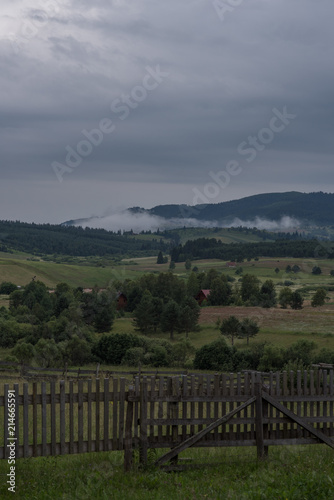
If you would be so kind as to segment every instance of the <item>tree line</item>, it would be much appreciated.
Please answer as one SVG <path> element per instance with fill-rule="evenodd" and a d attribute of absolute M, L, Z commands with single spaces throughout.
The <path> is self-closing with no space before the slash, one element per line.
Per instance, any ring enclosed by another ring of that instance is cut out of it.
<path fill-rule="evenodd" d="M 227 244 L 214 238 L 200 238 L 196 240 L 189 240 L 183 245 L 180 244 L 171 250 L 171 260 L 175 262 L 183 262 L 188 259 L 192 260 L 203 259 L 216 259 L 229 260 L 241 262 L 246 259 L 255 258 L 259 256 L 278 258 L 288 257 L 295 258 L 314 258 L 315 256 L 325 258 L 334 258 L 334 251 L 332 247 L 319 246 L 319 242 L 315 239 L 309 240 L 288 240 L 278 239 L 274 242 L 240 243 L 235 243 Z"/>
<path fill-rule="evenodd" d="M 6 221 L 0 221 L 0 242 L 2 251 L 9 251 L 16 250 L 31 253 L 37 255 L 58 255 L 81 256 L 101 256 L 126 255 L 130 256 L 141 255 L 155 255 L 157 250 L 168 251 L 170 246 L 160 238 L 149 240 L 142 240 L 130 237 L 102 229 L 85 228 L 72 226 L 55 225 L 47 224 L 40 224 Z"/>

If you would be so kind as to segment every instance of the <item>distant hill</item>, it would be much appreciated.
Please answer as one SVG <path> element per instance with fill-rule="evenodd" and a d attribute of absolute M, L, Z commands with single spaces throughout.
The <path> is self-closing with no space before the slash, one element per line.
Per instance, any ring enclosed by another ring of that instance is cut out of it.
<path fill-rule="evenodd" d="M 98 229 L 75 227 L 69 224 L 67 226 L 46 224 L 33 224 L 16 221 L 0 221 L 0 251 L 6 252 L 17 251 L 25 252 L 37 255 L 47 254 L 77 256 L 116 256 L 129 257 L 141 255 L 156 255 L 160 250 L 166 251 L 169 247 L 158 238 L 147 241 L 138 240 L 130 238 L 125 235 L 116 234 L 102 229 Z"/>
<path fill-rule="evenodd" d="M 271 193 L 255 195 L 236 200 L 214 204 L 189 206 L 185 205 L 160 205 L 147 210 L 136 207 L 129 210 L 134 213 L 143 212 L 168 219 L 173 218 L 193 218 L 203 221 L 214 221 L 227 224 L 231 223 L 236 219 L 247 221 L 257 218 L 272 220 L 277 221 L 286 216 L 297 219 L 304 225 L 334 225 L 334 194 L 321 192 L 307 193 L 293 191 L 282 193 Z"/>

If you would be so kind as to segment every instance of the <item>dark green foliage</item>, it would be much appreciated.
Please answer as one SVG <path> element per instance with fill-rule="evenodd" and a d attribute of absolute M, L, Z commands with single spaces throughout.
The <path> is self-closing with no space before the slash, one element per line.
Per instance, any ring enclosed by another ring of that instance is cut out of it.
<path fill-rule="evenodd" d="M 249 343 L 249 338 L 252 337 L 256 336 L 259 331 L 259 327 L 257 323 L 253 320 L 249 318 L 245 318 L 245 319 L 241 321 L 240 328 L 239 336 L 247 339 L 247 346 Z"/>
<path fill-rule="evenodd" d="M 327 294 L 325 289 L 323 288 L 319 288 L 321 289 L 318 289 L 312 298 L 312 299 L 311 303 L 312 307 L 316 307 L 323 306 L 325 303 L 326 298 Z"/>
<path fill-rule="evenodd" d="M 246 274 L 242 277 L 241 284 L 241 297 L 243 301 L 249 305 L 255 306 L 259 304 L 259 298 L 260 294 L 259 281 L 254 275 Z"/>
<path fill-rule="evenodd" d="M 278 301 L 282 308 L 284 309 L 288 308 L 286 307 L 291 304 L 292 298 L 292 291 L 287 287 L 285 287 L 281 289 L 279 294 Z"/>
<path fill-rule="evenodd" d="M 0 347 L 7 348 L 14 347 L 16 343 L 20 337 L 19 327 L 18 323 L 14 320 L 5 320 L 0 317 Z"/>
<path fill-rule="evenodd" d="M 312 361 L 313 353 L 317 346 L 316 342 L 305 340 L 300 340 L 293 344 L 285 350 L 285 359 L 293 361 L 301 360 L 305 365 L 309 365 Z"/>
<path fill-rule="evenodd" d="M 304 301 L 302 296 L 300 292 L 296 291 L 294 292 L 293 292 L 291 296 L 291 300 L 290 305 L 291 303 L 291 308 L 296 310 L 298 309 L 302 309 L 303 303 Z"/>
<path fill-rule="evenodd" d="M 277 302 L 276 293 L 274 284 L 272 280 L 266 280 L 262 285 L 260 290 L 259 297 L 259 303 L 262 307 L 267 308 L 275 307 L 275 306 Z"/>
<path fill-rule="evenodd" d="M 35 346 L 35 357 L 38 367 L 56 367 L 61 365 L 62 359 L 62 352 L 60 348 L 60 344 L 56 344 L 55 339 L 45 339 L 41 338 Z"/>
<path fill-rule="evenodd" d="M 72 365 L 81 366 L 87 363 L 91 360 L 92 355 L 91 350 L 91 345 L 85 340 L 76 335 L 73 335 L 70 340 L 68 340 L 65 346 L 65 353 L 64 353 L 66 357 Z"/>
<path fill-rule="evenodd" d="M 195 298 L 199 292 L 201 288 L 198 274 L 193 271 L 192 271 L 188 278 L 187 283 L 187 292 L 190 297 L 194 297 Z"/>
<path fill-rule="evenodd" d="M 316 275 L 320 275 L 322 272 L 321 268 L 318 266 L 314 266 L 312 269 L 312 274 Z"/>
<path fill-rule="evenodd" d="M 333 225 L 334 201 L 334 195 L 331 193 L 315 192 L 311 193 L 294 192 L 276 193 L 268 193 L 255 195 L 227 202 L 213 204 L 189 206 L 185 205 L 161 205 L 148 210 L 150 214 L 168 218 L 180 218 L 186 216 L 190 216 L 197 219 L 207 221 L 220 221 L 227 220 L 238 217 L 242 220 L 254 219 L 258 217 L 274 220 L 279 220 L 284 215 L 312 221 L 320 225 Z"/>
<path fill-rule="evenodd" d="M 165 244 L 162 240 L 155 239 L 151 240 L 143 240 L 132 238 L 101 229 L 86 228 L 71 226 L 67 226 L 44 224 L 33 224 L 18 222 L 4 221 L 0 221 L 0 231 L 2 242 L 6 243 L 6 246 L 21 251 L 38 254 L 77 256 L 97 256 L 128 255 L 130 256 L 144 254 L 145 255 L 156 255 L 157 250 L 168 250 L 169 245 Z"/>
<path fill-rule="evenodd" d="M 193 364 L 195 369 L 204 370 L 229 371 L 233 370 L 233 362 L 232 358 L 235 351 L 232 347 L 229 347 L 224 339 L 221 339 L 205 345 L 196 351 L 195 359 Z"/>
<path fill-rule="evenodd" d="M 156 331 L 159 324 L 163 307 L 162 300 L 157 297 L 152 297 L 151 293 L 147 289 L 142 296 L 142 297 L 134 312 L 134 322 L 136 326 L 136 329 L 145 334 Z"/>
<path fill-rule="evenodd" d="M 231 287 L 226 277 L 223 275 L 213 279 L 211 284 L 210 293 L 208 300 L 209 305 L 228 305 L 231 299 L 232 291 Z"/>
<path fill-rule="evenodd" d="M 124 334 L 117 333 L 113 334 L 107 335 L 102 335 L 101 337 L 93 347 L 91 352 L 100 359 L 104 363 L 108 364 L 117 365 L 121 364 L 123 358 L 127 350 L 134 347 L 141 347 L 140 338 L 135 335 L 123 333 Z"/>
<path fill-rule="evenodd" d="M 297 273 L 301 271 L 300 267 L 299 266 L 295 264 L 296 265 L 293 265 L 291 269 L 293 273 Z"/>
<path fill-rule="evenodd" d="M 174 300 L 170 300 L 165 305 L 162 312 L 161 319 L 161 328 L 163 332 L 170 332 L 170 339 L 173 340 L 174 338 L 174 333 L 179 326 L 180 314 L 180 308 L 178 304 Z"/>
<path fill-rule="evenodd" d="M 203 259 L 213 259 L 234 260 L 237 254 L 240 261 L 243 258 L 254 258 L 258 255 L 275 258 L 291 257 L 296 258 L 313 258 L 316 253 L 321 251 L 317 240 L 299 240 L 295 241 L 287 239 L 277 239 L 275 242 L 267 241 L 256 243 L 235 243 L 227 244 L 213 238 L 199 238 L 199 239 L 187 241 L 184 245 L 178 245 L 171 250 L 171 259 L 176 262 L 184 262 L 190 254 L 194 260 Z M 324 248 L 322 258 L 334 258 L 334 252 L 326 252 Z M 292 272 L 291 266 L 287 266 L 286 272 Z"/>
<path fill-rule="evenodd" d="M 83 319 L 87 325 L 93 325 L 96 331 L 101 333 L 110 331 L 114 320 L 115 312 L 115 298 L 111 292 L 100 292 L 95 291 L 83 295 L 83 301 L 81 305 L 82 309 Z"/>
<path fill-rule="evenodd" d="M 186 332 L 186 337 L 190 331 L 194 331 L 197 327 L 200 314 L 200 308 L 196 300 L 191 297 L 188 297 L 182 302 L 179 314 L 179 318 L 178 329 L 182 332 Z"/>
<path fill-rule="evenodd" d="M 28 343 L 23 340 L 19 340 L 16 344 L 12 351 L 12 355 L 16 357 L 19 362 L 23 364 L 29 364 L 29 363 L 33 358 L 35 354 L 34 346 L 30 343 Z"/>
<path fill-rule="evenodd" d="M 122 362 L 124 365 L 137 367 L 143 363 L 145 355 L 145 349 L 142 347 L 132 347 L 127 350 L 123 358 L 122 357 Z"/>
<path fill-rule="evenodd" d="M 187 259 L 185 263 L 185 268 L 188 272 L 191 268 L 191 266 L 192 264 L 190 259 Z"/>
<path fill-rule="evenodd" d="M 160 251 L 157 258 L 157 264 L 163 264 L 164 262 L 163 255 L 161 251 Z"/>
<path fill-rule="evenodd" d="M 17 290 L 17 285 L 11 282 L 5 282 L 5 281 L 0 284 L 0 294 L 4 294 L 8 295 Z"/>
<path fill-rule="evenodd" d="M 234 343 L 234 338 L 239 336 L 241 333 L 241 324 L 239 320 L 233 315 L 232 315 L 222 321 L 220 328 L 221 334 L 225 336 L 230 338 L 231 340 L 232 346 Z"/>

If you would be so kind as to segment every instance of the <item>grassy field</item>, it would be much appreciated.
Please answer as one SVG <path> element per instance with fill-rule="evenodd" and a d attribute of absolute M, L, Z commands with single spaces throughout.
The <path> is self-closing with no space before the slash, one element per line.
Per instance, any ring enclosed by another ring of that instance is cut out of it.
<path fill-rule="evenodd" d="M 191 463 L 216 464 L 215 466 L 180 472 L 167 473 L 151 466 L 144 470 L 137 469 L 129 473 L 123 473 L 123 454 L 119 452 L 88 454 L 75 456 L 23 459 L 16 461 L 16 487 L 15 498 L 27 500 L 52 500 L 56 499 L 71 500 L 90 500 L 94 498 L 100 500 L 198 500 L 206 499 L 235 500 L 330 500 L 334 498 L 334 469 L 333 450 L 323 445 L 309 446 L 271 447 L 269 451 L 269 460 L 261 462 L 257 461 L 254 448 L 208 449 L 190 449 L 183 456 L 191 459 Z M 7 491 L 6 483 L 9 464 L 3 459 L 0 464 L 0 495 L 2 499 L 13 498 L 13 494 Z"/>
<path fill-rule="evenodd" d="M 301 339 L 305 339 L 315 341 L 319 349 L 323 347 L 334 350 L 334 304 L 330 303 L 320 308 L 314 308 L 307 304 L 302 310 L 280 309 L 282 308 L 265 309 L 258 307 L 203 307 L 201 311 L 199 331 L 189 333 L 189 339 L 194 346 L 198 348 L 221 337 L 220 331 L 216 324 L 217 320 L 233 315 L 241 319 L 249 317 L 257 321 L 261 329 L 255 339 L 250 340 L 251 343 L 266 341 L 281 347 L 288 346 Z M 123 333 L 135 332 L 134 326 L 131 318 L 120 318 L 115 321 L 112 332 Z M 235 339 L 235 346 L 246 347 L 246 340 Z M 175 334 L 175 342 L 185 338 L 185 334 Z M 168 339 L 168 334 L 159 333 L 155 337 Z"/>
<path fill-rule="evenodd" d="M 34 276 L 48 286 L 53 287 L 60 282 L 66 282 L 72 286 L 92 287 L 96 285 L 104 288 L 113 281 L 117 280 L 134 279 L 146 273 L 168 272 L 169 268 L 169 263 L 158 265 L 155 257 L 147 257 L 132 259 L 125 259 L 117 264 L 97 259 L 96 262 L 89 259 L 82 259 L 76 263 L 57 263 L 53 261 L 31 260 L 31 256 L 24 254 L 9 254 L 0 252 L 0 282 L 9 281 L 21 286 L 28 284 Z M 243 268 L 243 273 L 255 274 L 262 282 L 266 279 L 273 279 L 275 283 L 281 282 L 287 279 L 294 281 L 294 286 L 334 285 L 334 277 L 330 276 L 330 271 L 334 268 L 334 264 L 330 260 L 298 259 L 279 259 L 261 258 L 257 261 L 244 262 L 236 265 Z M 193 265 L 201 271 L 206 271 L 213 268 L 220 272 L 228 274 L 239 280 L 240 276 L 235 274 L 236 268 L 227 268 L 226 261 L 213 259 L 193 261 Z M 189 274 L 185 269 L 184 263 L 176 263 L 174 274 L 186 279 Z M 301 272 L 296 274 L 292 273 L 288 274 L 284 270 L 288 264 L 292 266 L 296 264 L 301 267 Z M 312 269 L 315 265 L 320 266 L 323 272 L 320 276 L 316 276 L 311 273 Z M 275 273 L 277 267 L 279 272 Z"/>

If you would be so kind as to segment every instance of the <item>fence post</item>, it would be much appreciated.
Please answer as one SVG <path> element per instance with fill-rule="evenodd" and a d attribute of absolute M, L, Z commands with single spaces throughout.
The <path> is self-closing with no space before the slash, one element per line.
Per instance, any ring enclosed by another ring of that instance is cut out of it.
<path fill-rule="evenodd" d="M 171 405 L 170 412 L 170 416 L 172 420 L 177 420 L 179 416 L 179 411 L 178 402 L 172 402 Z M 179 378 L 177 377 L 173 377 L 172 380 L 172 396 L 178 397 L 179 395 Z M 173 447 L 177 445 L 178 443 L 178 425 L 172 425 L 172 435 Z M 178 455 L 176 455 L 171 461 L 172 464 L 177 464 L 178 460 Z"/>
<path fill-rule="evenodd" d="M 264 439 L 263 416 L 262 393 L 262 385 L 260 376 L 259 374 L 255 383 L 255 393 L 256 399 L 255 406 L 256 410 L 255 415 L 256 423 L 255 421 L 256 433 L 256 437 L 257 455 L 258 459 L 263 460 L 266 456 L 266 450 L 264 444 Z"/>
<path fill-rule="evenodd" d="M 133 397 L 134 390 L 134 386 L 129 386 L 128 398 L 127 403 L 127 408 L 125 426 L 124 454 L 124 471 L 127 472 L 131 470 L 133 463 L 133 449 L 132 436 L 133 414 L 133 401 L 129 400 Z"/>
<path fill-rule="evenodd" d="M 148 448 L 147 431 L 147 417 L 148 397 L 147 378 L 148 377 L 144 376 L 141 381 L 140 386 L 140 451 L 139 456 L 140 460 L 140 464 L 146 466 L 147 464 L 147 452 Z"/>

